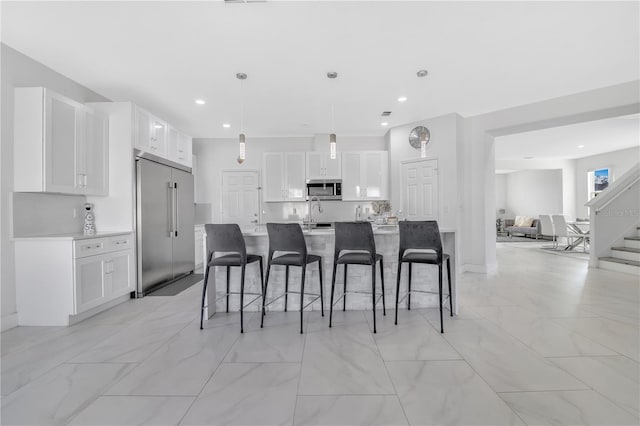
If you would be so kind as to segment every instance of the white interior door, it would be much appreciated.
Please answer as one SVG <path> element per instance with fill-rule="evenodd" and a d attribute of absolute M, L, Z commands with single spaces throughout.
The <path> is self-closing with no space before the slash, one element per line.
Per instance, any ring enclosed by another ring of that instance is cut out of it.
<path fill-rule="evenodd" d="M 438 200 L 438 172 L 436 159 L 426 159 L 419 161 L 410 161 L 401 164 L 402 194 L 402 209 L 404 217 L 409 220 L 438 220 L 438 213 L 439 209 Z"/>
<path fill-rule="evenodd" d="M 259 173 L 256 171 L 222 171 L 222 211 L 221 213 L 222 223 L 236 223 L 242 227 L 252 226 L 259 223 Z"/>

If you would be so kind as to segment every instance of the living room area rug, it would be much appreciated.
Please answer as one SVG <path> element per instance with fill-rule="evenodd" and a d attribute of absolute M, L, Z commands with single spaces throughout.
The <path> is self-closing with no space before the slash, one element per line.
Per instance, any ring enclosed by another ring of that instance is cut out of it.
<path fill-rule="evenodd" d="M 531 242 L 538 243 L 542 241 L 543 240 L 521 236 L 514 236 L 510 237 L 505 235 L 497 235 L 496 238 L 496 242 L 501 243 L 527 242 L 527 243 Z"/>
<path fill-rule="evenodd" d="M 587 252 L 582 251 L 582 246 L 578 249 L 574 250 L 565 251 L 563 245 L 556 249 L 551 248 L 551 241 L 538 240 L 537 242 L 535 239 L 532 241 L 538 244 L 531 244 L 531 242 L 519 242 L 515 241 L 509 246 L 525 249 L 534 250 L 548 254 L 553 255 L 566 257 L 588 262 L 590 254 Z"/>

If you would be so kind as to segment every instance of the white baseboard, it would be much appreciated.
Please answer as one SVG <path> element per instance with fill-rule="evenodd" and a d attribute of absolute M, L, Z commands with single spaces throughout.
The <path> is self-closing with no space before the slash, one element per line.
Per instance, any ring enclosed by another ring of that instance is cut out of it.
<path fill-rule="evenodd" d="M 18 326 L 18 314 L 17 312 L 2 317 L 0 321 L 0 331 L 3 331 L 2 332 L 7 330 Z"/>
<path fill-rule="evenodd" d="M 494 272 L 497 270 L 497 264 L 490 264 L 492 265 L 484 264 L 463 264 L 462 267 L 462 272 L 482 273 L 486 274 Z"/>

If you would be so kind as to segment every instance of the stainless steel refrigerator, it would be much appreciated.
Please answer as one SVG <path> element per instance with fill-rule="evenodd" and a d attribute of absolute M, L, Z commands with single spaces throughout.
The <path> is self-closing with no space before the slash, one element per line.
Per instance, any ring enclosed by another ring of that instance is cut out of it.
<path fill-rule="evenodd" d="M 136 158 L 136 194 L 138 281 L 137 296 L 141 297 L 150 292 L 193 272 L 195 266 L 194 243 L 194 189 L 193 176 L 188 169 L 151 155 L 141 153 Z"/>

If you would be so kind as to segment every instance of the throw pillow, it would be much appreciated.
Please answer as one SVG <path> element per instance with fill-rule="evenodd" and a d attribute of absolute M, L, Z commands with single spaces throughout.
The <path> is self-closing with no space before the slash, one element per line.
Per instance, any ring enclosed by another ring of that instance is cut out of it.
<path fill-rule="evenodd" d="M 513 226 L 515 227 L 519 227 L 523 217 L 521 216 L 516 216 L 514 220 L 514 222 Z"/>
<path fill-rule="evenodd" d="M 521 227 L 531 227 L 534 219 L 531 217 L 524 217 L 522 223 Z"/>

